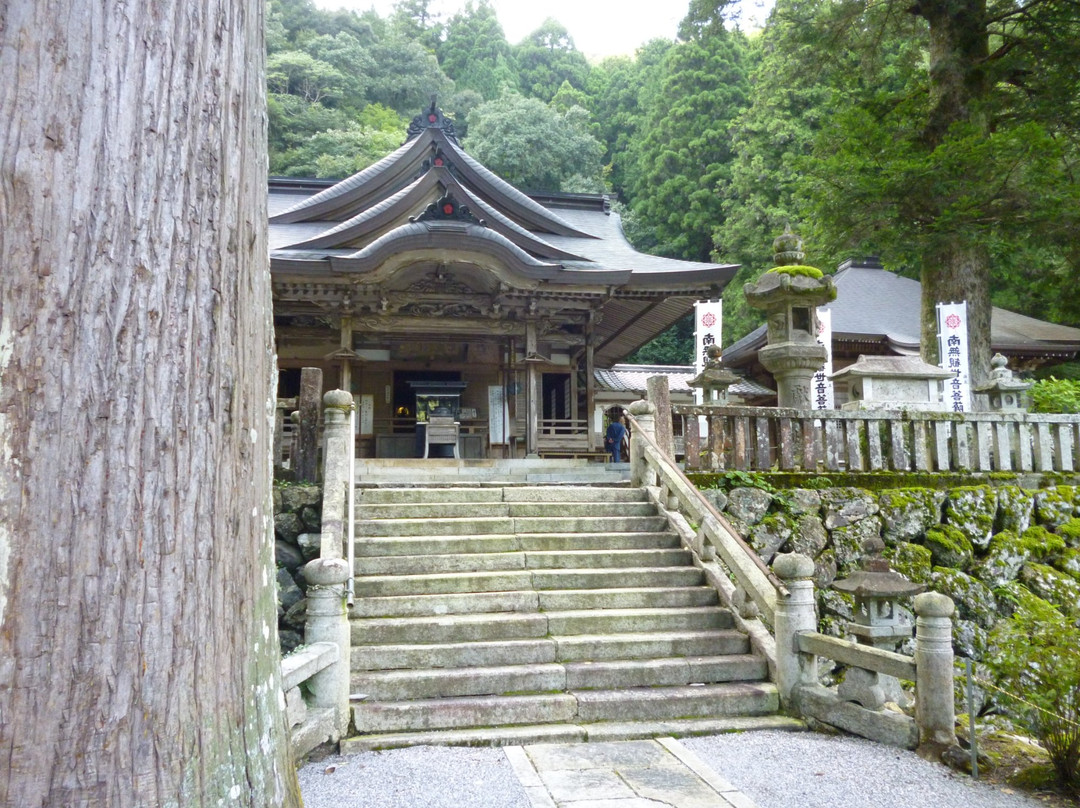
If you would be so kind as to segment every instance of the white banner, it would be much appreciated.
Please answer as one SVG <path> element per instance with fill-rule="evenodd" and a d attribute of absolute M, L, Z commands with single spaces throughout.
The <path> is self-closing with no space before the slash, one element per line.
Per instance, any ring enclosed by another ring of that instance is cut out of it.
<path fill-rule="evenodd" d="M 706 351 L 708 347 L 714 344 L 721 345 L 722 333 L 722 300 L 717 300 L 698 301 L 694 303 L 695 315 L 695 373 L 699 374 L 704 370 L 708 357 Z M 695 391 L 695 399 L 698 405 L 703 404 L 703 390 L 698 387 Z"/>
<path fill-rule="evenodd" d="M 825 308 L 818 308 L 817 315 L 819 323 L 817 341 L 826 348 L 826 358 L 824 364 L 813 376 L 811 395 L 811 409 L 828 410 L 835 409 L 834 387 L 831 378 L 833 370 L 833 359 L 831 309 Z"/>
<path fill-rule="evenodd" d="M 958 303 L 937 303 L 940 362 L 942 368 L 953 373 L 953 379 L 945 381 L 945 407 L 954 412 L 966 412 L 971 410 L 971 394 L 968 331 L 966 300 Z"/>

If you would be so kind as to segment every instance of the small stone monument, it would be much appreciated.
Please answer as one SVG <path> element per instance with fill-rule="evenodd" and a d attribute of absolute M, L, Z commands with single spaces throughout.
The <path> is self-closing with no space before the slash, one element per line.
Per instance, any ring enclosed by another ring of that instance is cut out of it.
<path fill-rule="evenodd" d="M 901 642 L 911 638 L 912 626 L 901 622 L 897 601 L 923 592 L 927 587 L 912 582 L 890 568 L 889 562 L 881 556 L 885 546 L 881 539 L 875 537 L 867 540 L 864 546 L 865 555 L 858 570 L 845 579 L 835 582 L 832 586 L 835 590 L 853 595 L 855 600 L 855 621 L 848 624 L 848 629 L 858 643 L 894 652 Z M 858 703 L 869 710 L 880 710 L 888 700 L 902 702 L 906 699 L 896 678 L 857 668 L 849 668 L 838 690 L 840 698 Z"/>
<path fill-rule="evenodd" d="M 989 381 L 975 388 L 975 392 L 987 396 L 991 411 L 1010 412 L 1024 412 L 1030 407 L 1030 383 L 1015 378 L 1014 373 L 1008 369 L 1006 357 L 999 353 L 994 355 L 991 361 L 992 368 Z"/>
<path fill-rule="evenodd" d="M 727 389 L 740 380 L 738 376 L 722 366 L 722 352 L 720 346 L 713 344 L 706 349 L 708 359 L 702 372 L 687 382 L 688 386 L 703 389 L 703 404 L 727 404 Z"/>
<path fill-rule="evenodd" d="M 768 344 L 758 352 L 760 363 L 776 378 L 779 406 L 806 409 L 811 408 L 811 386 L 813 374 L 822 366 L 826 358 L 826 348 L 817 342 L 819 326 L 816 307 L 836 299 L 836 289 L 832 279 L 816 268 L 800 265 L 804 257 L 801 239 L 788 228 L 773 242 L 775 267 L 765 272 L 756 282 L 745 284 L 744 291 L 748 304 L 766 312 Z"/>
<path fill-rule="evenodd" d="M 848 379 L 850 400 L 840 408 L 846 410 L 893 409 L 921 411 L 939 411 L 948 409 L 941 396 L 941 382 L 954 377 L 954 373 L 923 361 L 916 356 L 869 356 L 861 355 L 857 362 L 831 375 L 834 381 Z"/>

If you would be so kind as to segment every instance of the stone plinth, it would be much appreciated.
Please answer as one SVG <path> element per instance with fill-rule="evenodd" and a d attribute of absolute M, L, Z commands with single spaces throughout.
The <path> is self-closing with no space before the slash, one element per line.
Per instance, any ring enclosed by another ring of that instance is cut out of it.
<path fill-rule="evenodd" d="M 851 400 L 840 408 L 846 410 L 895 409 L 925 411 L 939 411 L 948 409 L 941 396 L 941 382 L 953 377 L 953 373 L 912 356 L 867 356 L 863 355 L 853 364 L 833 374 L 833 381 L 848 380 Z"/>

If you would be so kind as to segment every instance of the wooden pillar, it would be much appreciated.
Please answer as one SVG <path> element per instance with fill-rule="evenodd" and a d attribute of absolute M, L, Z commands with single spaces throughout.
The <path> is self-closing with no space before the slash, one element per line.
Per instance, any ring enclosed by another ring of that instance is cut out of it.
<path fill-rule="evenodd" d="M 352 341 L 353 333 L 351 316 L 341 316 L 340 345 L 342 353 L 339 387 L 352 395 L 352 361 L 345 353 L 352 354 Z"/>
<path fill-rule="evenodd" d="M 536 456 L 538 451 L 538 425 L 540 409 L 539 404 L 540 387 L 539 382 L 539 373 L 536 361 L 530 361 L 530 357 L 537 356 L 537 333 L 535 321 L 526 322 L 526 456 Z"/>
<path fill-rule="evenodd" d="M 297 450 L 295 460 L 296 482 L 311 483 L 316 481 L 317 473 L 318 443 L 318 425 L 322 396 L 323 374 L 320 368 L 304 367 L 301 371 L 301 379 L 299 405 L 300 419 Z"/>
<path fill-rule="evenodd" d="M 585 333 L 586 343 L 585 355 L 586 375 L 586 412 L 588 439 L 588 447 L 590 451 L 597 449 L 597 437 L 593 429 L 593 423 L 595 404 L 595 352 L 593 326 L 593 316 L 591 312 Z"/>

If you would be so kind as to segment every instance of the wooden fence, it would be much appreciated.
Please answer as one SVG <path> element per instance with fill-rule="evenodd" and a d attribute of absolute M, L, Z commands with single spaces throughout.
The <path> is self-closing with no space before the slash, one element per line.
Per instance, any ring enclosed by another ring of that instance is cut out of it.
<path fill-rule="evenodd" d="M 807 411 L 794 409 L 711 406 L 673 406 L 673 417 L 683 419 L 686 468 L 703 470 L 806 471 L 955 471 L 1074 472 L 1080 455 L 1080 416 L 1021 413 L 953 413 L 898 411 Z M 708 427 L 705 435 L 700 434 L 698 415 L 705 417 Z"/>

